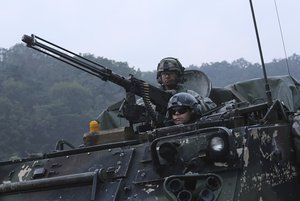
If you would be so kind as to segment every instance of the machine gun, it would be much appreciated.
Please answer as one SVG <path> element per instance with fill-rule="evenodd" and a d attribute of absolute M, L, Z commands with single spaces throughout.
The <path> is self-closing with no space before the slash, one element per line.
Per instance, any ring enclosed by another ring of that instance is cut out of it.
<path fill-rule="evenodd" d="M 84 71 L 101 79 L 105 81 L 110 81 L 124 88 L 126 92 L 126 98 L 121 106 L 120 111 L 122 111 L 125 118 L 132 124 L 149 120 L 149 118 L 145 120 L 140 114 L 143 114 L 146 110 L 149 115 L 150 119 L 155 125 L 159 124 L 160 120 L 159 119 L 156 110 L 160 114 L 164 114 L 166 111 L 168 101 L 172 95 L 142 80 L 136 78 L 132 75 L 127 79 L 113 72 L 107 68 L 102 65 L 88 59 L 61 47 L 41 38 L 32 34 L 31 36 L 25 35 L 23 36 L 22 41 L 26 43 L 28 47 L 29 47 L 46 54 L 54 58 L 64 62 L 74 67 Z M 137 105 L 135 99 L 135 95 L 142 97 L 145 104 L 145 106 Z M 152 107 L 151 102 L 157 107 L 155 112 Z"/>

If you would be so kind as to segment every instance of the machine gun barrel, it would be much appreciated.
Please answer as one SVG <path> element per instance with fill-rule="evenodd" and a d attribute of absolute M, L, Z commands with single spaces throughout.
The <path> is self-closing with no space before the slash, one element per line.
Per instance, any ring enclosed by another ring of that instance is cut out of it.
<path fill-rule="evenodd" d="M 100 64 L 99 64 L 81 56 L 59 46 L 32 34 L 31 36 L 25 35 L 23 36 L 22 41 L 26 43 L 28 47 L 29 47 L 41 52 L 66 63 L 74 67 L 84 71 L 101 79 L 105 81 L 110 81 L 124 88 L 127 92 L 131 92 L 136 95 L 140 96 L 149 100 L 154 104 L 162 108 L 166 108 L 169 99 L 172 95 L 158 88 L 132 76 L 128 79 L 113 72 L 109 69 Z"/>

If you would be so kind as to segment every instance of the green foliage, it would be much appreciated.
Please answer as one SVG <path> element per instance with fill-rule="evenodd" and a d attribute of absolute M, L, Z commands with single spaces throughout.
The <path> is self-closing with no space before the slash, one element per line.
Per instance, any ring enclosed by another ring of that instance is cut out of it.
<path fill-rule="evenodd" d="M 13 155 L 16 157 L 24 157 L 29 153 L 53 151 L 56 142 L 62 138 L 77 146 L 82 144 L 82 134 L 88 131 L 89 121 L 96 118 L 101 111 L 112 103 L 118 101 L 124 97 L 123 89 L 111 83 L 102 81 L 97 78 L 90 75 L 75 68 L 71 68 L 66 64 L 26 47 L 22 45 L 16 45 L 9 50 L 1 49 L 0 56 L 0 121 L 0 130 L 1 140 L 0 145 L 4 151 L 0 152 L 0 159 L 8 158 Z M 118 62 L 106 59 L 100 57 L 96 58 L 92 55 L 83 55 L 87 58 L 102 64 L 116 72 L 124 76 L 129 74 L 138 75 L 133 68 L 129 68 L 127 63 L 123 62 Z"/>
<path fill-rule="evenodd" d="M 50 97 L 55 105 L 57 105 L 59 110 L 56 112 L 65 111 L 62 113 L 75 113 L 80 114 L 85 111 L 86 111 L 90 108 L 87 107 L 91 105 L 91 98 L 92 100 L 91 92 L 87 89 L 86 89 L 78 83 L 74 82 L 63 82 L 59 83 L 55 83 L 50 89 Z"/>
<path fill-rule="evenodd" d="M 89 121 L 96 118 L 100 112 L 113 103 L 122 99 L 125 95 L 124 90 L 120 87 L 112 83 L 99 80 L 99 79 L 43 54 L 19 44 L 7 50 L 0 47 L 0 132 L 1 140 L 0 144 L 1 148 L 0 159 L 24 157 L 29 153 L 46 152 L 53 150 L 57 141 L 63 139 L 68 141 L 76 146 L 82 144 L 82 134 L 88 131 L 88 125 Z M 200 69 L 208 75 L 214 86 L 221 87 L 235 82 L 262 76 L 262 70 L 260 64 L 252 64 L 241 58 L 231 63 L 225 61 L 207 64 L 202 64 L 202 66 L 190 66 L 186 69 Z M 100 64 L 125 77 L 131 74 L 156 86 L 156 72 L 142 72 L 128 66 L 127 62 L 119 62 L 100 57 L 96 57 L 91 54 L 84 54 L 83 56 Z M 287 74 L 286 65 L 285 60 L 274 60 L 272 63 L 266 64 L 269 75 L 278 75 Z M 290 69 L 291 73 L 296 79 L 300 79 L 300 71 L 298 70 L 300 65 L 300 56 L 293 54 L 289 59 Z"/>

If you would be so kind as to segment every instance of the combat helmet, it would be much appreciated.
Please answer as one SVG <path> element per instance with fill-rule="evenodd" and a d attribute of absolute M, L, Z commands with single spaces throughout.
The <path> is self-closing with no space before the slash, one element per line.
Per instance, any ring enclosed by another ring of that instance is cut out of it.
<path fill-rule="evenodd" d="M 183 92 L 181 92 L 176 94 L 171 97 L 168 103 L 167 110 L 167 118 L 171 118 L 170 112 L 173 108 L 178 107 L 186 107 L 190 109 L 192 113 L 193 116 L 196 117 L 201 116 L 202 112 L 201 112 L 202 110 L 201 105 L 200 105 L 195 97 L 189 93 Z"/>
<path fill-rule="evenodd" d="M 178 82 L 182 82 L 182 78 L 184 73 L 184 69 L 185 69 L 179 61 L 179 60 L 173 57 L 165 57 L 167 58 L 163 58 L 159 63 L 157 67 L 157 79 L 158 83 L 162 84 L 161 77 L 161 73 L 164 71 L 175 71 L 178 75 Z"/>

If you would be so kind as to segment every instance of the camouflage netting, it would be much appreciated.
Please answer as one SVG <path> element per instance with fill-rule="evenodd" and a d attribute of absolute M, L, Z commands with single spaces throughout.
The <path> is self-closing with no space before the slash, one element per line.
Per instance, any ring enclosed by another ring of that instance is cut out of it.
<path fill-rule="evenodd" d="M 119 117 L 119 108 L 120 108 L 123 101 L 120 101 L 110 106 L 105 110 L 97 117 L 97 121 L 101 123 L 100 124 L 101 130 L 106 130 L 110 129 L 123 127 L 128 125 L 128 123 L 126 119 L 121 117 Z"/>
<path fill-rule="evenodd" d="M 279 100 L 284 103 L 284 104 L 290 111 L 295 112 L 300 109 L 300 86 L 299 82 L 294 79 L 293 77 L 289 76 L 276 76 L 268 78 L 268 82 L 270 86 L 270 90 L 272 94 L 272 100 Z M 226 88 L 230 89 L 235 96 L 241 100 L 246 100 L 252 104 L 256 104 L 266 102 L 267 98 L 265 88 L 265 82 L 263 78 L 257 78 L 259 79 L 254 79 L 229 85 Z"/>

